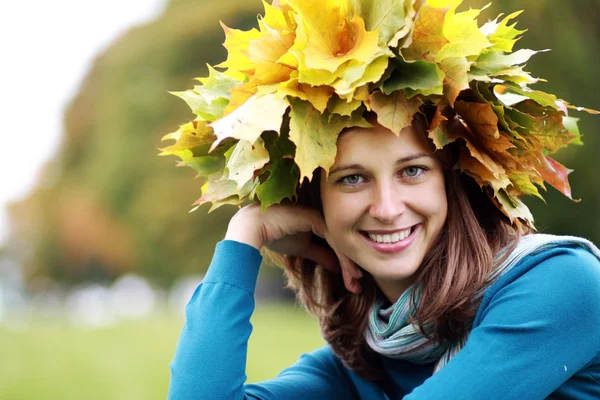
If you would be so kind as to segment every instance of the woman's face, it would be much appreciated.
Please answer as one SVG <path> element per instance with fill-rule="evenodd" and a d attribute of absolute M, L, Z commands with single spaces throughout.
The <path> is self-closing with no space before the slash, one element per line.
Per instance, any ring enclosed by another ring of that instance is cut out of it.
<path fill-rule="evenodd" d="M 321 195 L 325 221 L 335 247 L 372 275 L 382 291 L 390 301 L 395 302 L 402 292 L 409 286 L 425 255 L 441 231 L 447 216 L 447 200 L 445 192 L 443 170 L 437 159 L 433 157 L 412 128 L 403 129 L 399 137 L 384 127 L 378 126 L 370 129 L 354 128 L 340 135 L 337 144 L 337 156 L 328 176 L 323 173 L 321 181 Z"/>

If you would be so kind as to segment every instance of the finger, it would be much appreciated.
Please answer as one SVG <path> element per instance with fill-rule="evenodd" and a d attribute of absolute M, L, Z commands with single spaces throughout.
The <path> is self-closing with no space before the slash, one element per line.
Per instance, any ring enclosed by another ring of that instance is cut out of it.
<path fill-rule="evenodd" d="M 318 264 L 332 272 L 336 273 L 340 273 L 340 267 L 335 253 L 329 248 L 313 242 L 310 242 L 305 252 L 304 257 L 314 261 Z"/>
<path fill-rule="evenodd" d="M 362 290 L 359 280 L 362 276 L 362 273 L 359 267 L 349 258 L 344 254 L 336 249 L 332 244 L 332 241 L 329 232 L 325 230 L 326 239 L 332 249 L 335 253 L 337 257 L 340 264 L 342 275 L 346 289 L 352 293 L 357 294 L 361 292 Z"/>

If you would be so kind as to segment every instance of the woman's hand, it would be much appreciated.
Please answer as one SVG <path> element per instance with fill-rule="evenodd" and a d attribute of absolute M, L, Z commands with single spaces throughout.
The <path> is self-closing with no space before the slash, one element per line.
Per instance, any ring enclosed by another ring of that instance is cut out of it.
<path fill-rule="evenodd" d="M 253 246 L 259 250 L 266 244 L 271 250 L 284 254 L 300 256 L 310 259 L 322 266 L 335 272 L 342 272 L 346 288 L 353 293 L 359 293 L 361 289 L 358 280 L 363 275 L 354 262 L 331 246 L 332 242 L 322 217 L 316 210 L 296 206 L 284 205 L 272 205 L 263 214 L 259 205 L 253 204 L 240 209 L 230 221 L 225 238 L 227 240 L 233 240 Z M 331 247 L 322 246 L 310 240 L 313 233 L 318 236 L 327 240 Z"/>

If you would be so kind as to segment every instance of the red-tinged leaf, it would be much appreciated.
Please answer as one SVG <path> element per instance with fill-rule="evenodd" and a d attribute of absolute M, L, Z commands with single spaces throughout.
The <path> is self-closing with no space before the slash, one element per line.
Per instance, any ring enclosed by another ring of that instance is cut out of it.
<path fill-rule="evenodd" d="M 454 108 L 458 114 L 462 117 L 473 134 L 471 141 L 478 147 L 491 151 L 502 153 L 511 148 L 515 147 L 506 136 L 500 134 L 498 127 L 498 118 L 489 103 L 469 103 L 462 101 L 457 101 Z"/>
<path fill-rule="evenodd" d="M 547 182 L 570 199 L 572 199 L 571 189 L 568 180 L 568 176 L 573 170 L 567 168 L 555 160 L 540 153 L 538 155 L 541 166 L 539 170 L 544 180 Z M 578 202 L 580 200 L 573 200 Z"/>

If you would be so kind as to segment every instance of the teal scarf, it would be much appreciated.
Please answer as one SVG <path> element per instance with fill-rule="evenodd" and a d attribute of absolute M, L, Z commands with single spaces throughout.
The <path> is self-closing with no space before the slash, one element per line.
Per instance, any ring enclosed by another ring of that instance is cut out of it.
<path fill-rule="evenodd" d="M 395 304 L 385 309 L 383 299 L 378 300 L 371 309 L 365 333 L 366 343 L 376 352 L 390 358 L 401 359 L 420 364 L 436 362 L 434 373 L 444 367 L 462 348 L 466 344 L 467 336 L 457 342 L 438 343 L 425 337 L 417 326 L 412 325 L 408 322 L 411 315 L 410 300 L 413 290 L 419 290 L 411 285 L 400 297 Z M 537 253 L 550 248 L 567 245 L 575 245 L 580 246 L 592 253 L 600 260 L 600 250 L 592 243 L 586 239 L 569 236 L 558 236 L 543 234 L 533 234 L 522 237 L 516 247 L 506 259 L 492 271 L 489 277 L 488 284 L 476 293 L 473 300 L 475 304 L 479 304 L 485 292 L 497 279 L 510 270 L 521 261 L 523 257 Z M 429 334 L 433 329 L 433 325 L 427 325 L 424 330 Z M 506 248 L 497 255 L 497 259 L 501 259 L 505 253 Z M 419 297 L 418 291 L 415 296 L 418 305 Z"/>

